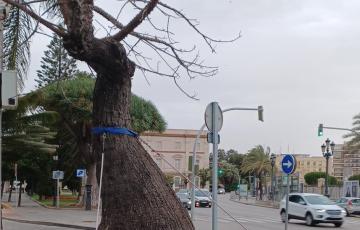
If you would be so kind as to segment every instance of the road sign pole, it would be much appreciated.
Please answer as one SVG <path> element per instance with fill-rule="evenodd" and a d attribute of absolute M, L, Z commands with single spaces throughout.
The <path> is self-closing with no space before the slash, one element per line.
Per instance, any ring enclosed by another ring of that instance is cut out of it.
<path fill-rule="evenodd" d="M 213 165 L 212 186 L 212 200 L 213 198 L 212 207 L 212 230 L 218 230 L 218 220 L 217 199 L 217 195 L 218 175 L 218 141 L 217 118 L 219 115 L 216 113 L 218 112 L 214 106 L 218 106 L 216 102 L 212 102 L 212 129 L 213 157 Z"/>
<path fill-rule="evenodd" d="M 56 207 L 59 208 L 60 208 L 60 193 L 59 182 L 59 178 L 57 178 L 57 202 Z"/>
<path fill-rule="evenodd" d="M 288 215 L 289 199 L 289 179 L 290 175 L 288 173 L 287 177 L 287 181 L 286 194 L 286 215 L 285 226 L 285 230 L 289 229 L 288 228 Z"/>

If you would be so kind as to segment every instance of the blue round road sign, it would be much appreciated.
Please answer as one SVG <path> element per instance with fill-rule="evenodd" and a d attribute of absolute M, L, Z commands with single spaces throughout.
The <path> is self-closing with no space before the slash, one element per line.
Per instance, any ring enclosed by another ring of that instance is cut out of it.
<path fill-rule="evenodd" d="M 286 174 L 291 174 L 295 171 L 296 167 L 296 160 L 294 156 L 290 154 L 288 154 L 284 156 L 281 163 L 282 171 Z"/>

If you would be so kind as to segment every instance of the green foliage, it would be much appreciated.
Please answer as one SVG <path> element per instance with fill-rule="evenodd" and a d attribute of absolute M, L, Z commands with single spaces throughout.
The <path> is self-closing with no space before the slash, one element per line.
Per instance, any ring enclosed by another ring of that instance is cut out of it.
<path fill-rule="evenodd" d="M 76 72 L 76 60 L 69 56 L 63 45 L 63 41 L 59 36 L 54 33 L 53 38 L 48 46 L 48 50 L 44 51 L 44 57 L 42 57 L 41 65 L 41 69 L 37 71 L 38 79 L 34 79 L 38 83 L 38 87 L 42 87 L 56 81 L 72 78 Z"/>
<path fill-rule="evenodd" d="M 201 188 L 204 188 L 205 187 L 207 182 L 210 181 L 211 177 L 210 169 L 208 168 L 204 168 L 199 170 L 198 175 L 200 178 L 200 184 Z"/>
<path fill-rule="evenodd" d="M 164 174 L 166 183 L 168 184 L 168 186 L 172 187 L 174 182 L 173 181 L 173 175 L 169 174 Z"/>
<path fill-rule="evenodd" d="M 222 184 L 224 184 L 227 191 L 230 191 L 230 189 L 236 189 L 233 187 L 234 183 L 236 188 L 236 183 L 237 183 L 239 179 L 239 172 L 238 168 L 234 165 L 226 162 L 222 162 L 222 164 L 221 168 L 223 172 L 223 173 L 219 175 L 219 182 Z"/>
<path fill-rule="evenodd" d="M 268 152 L 265 152 L 264 148 L 260 145 L 259 145 L 252 149 L 251 149 L 245 157 L 241 171 L 244 173 L 255 173 L 259 178 L 262 175 L 271 171 L 271 165 Z"/>
<path fill-rule="evenodd" d="M 319 177 L 320 178 L 325 178 L 326 174 L 325 172 L 311 172 L 304 175 L 305 182 L 309 185 L 313 185 L 313 186 L 317 185 Z M 338 183 L 336 178 L 332 176 L 329 175 L 328 177 L 329 185 L 337 185 Z"/>
<path fill-rule="evenodd" d="M 358 180 L 360 184 L 360 174 L 356 174 L 358 175 L 354 175 L 348 178 L 348 180 Z"/>
<path fill-rule="evenodd" d="M 30 56 L 30 40 L 29 40 L 33 26 L 31 17 L 16 7 L 11 7 L 9 15 L 5 20 L 4 25 L 4 51 L 4 65 L 6 69 L 11 70 L 17 70 L 18 75 L 19 89 L 22 89 L 26 78 L 26 74 L 28 69 Z"/>

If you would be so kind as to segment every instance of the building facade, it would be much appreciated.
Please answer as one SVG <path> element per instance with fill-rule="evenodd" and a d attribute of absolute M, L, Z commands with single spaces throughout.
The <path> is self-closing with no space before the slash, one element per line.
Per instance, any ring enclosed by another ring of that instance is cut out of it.
<path fill-rule="evenodd" d="M 166 175 L 173 178 L 173 188 L 176 190 L 180 188 L 189 188 L 190 184 L 187 181 L 181 174 L 185 175 L 191 178 L 191 170 L 192 154 L 197 132 L 197 130 L 174 129 L 168 129 L 162 133 L 154 132 L 146 132 L 141 135 L 141 138 L 151 146 L 151 150 L 148 146 L 144 145 L 144 147 L 148 152 L 159 167 L 164 173 Z M 196 146 L 196 166 L 200 169 L 209 167 L 209 145 L 207 142 L 206 131 L 203 131 L 200 136 L 199 141 Z M 196 177 L 196 184 L 199 185 L 200 181 L 199 177 Z"/>
<path fill-rule="evenodd" d="M 334 155 L 334 175 L 338 180 L 343 181 L 347 180 L 350 176 L 360 174 L 360 151 L 349 151 L 346 146 L 346 144 L 340 144 L 335 146 Z"/>
<path fill-rule="evenodd" d="M 304 175 L 310 172 L 326 172 L 326 159 L 322 156 L 312 156 L 309 154 L 294 154 L 297 163 L 296 170 L 294 174 L 299 176 L 299 182 L 305 184 Z M 277 155 L 276 162 L 277 167 L 281 172 L 281 163 L 283 156 L 284 155 Z M 333 175 L 333 159 L 329 157 L 329 167 L 328 169 L 329 175 Z"/>

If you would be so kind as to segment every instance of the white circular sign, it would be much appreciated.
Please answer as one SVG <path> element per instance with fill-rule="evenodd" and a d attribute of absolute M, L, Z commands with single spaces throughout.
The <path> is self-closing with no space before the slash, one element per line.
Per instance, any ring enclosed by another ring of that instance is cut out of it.
<path fill-rule="evenodd" d="M 220 107 L 217 102 L 213 102 L 207 105 L 209 106 L 206 107 L 205 116 L 205 124 L 209 131 L 212 131 L 213 129 L 217 132 L 221 130 L 223 123 L 223 116 L 222 111 Z M 213 128 L 213 117 L 214 115 L 214 119 L 215 127 Z"/>

